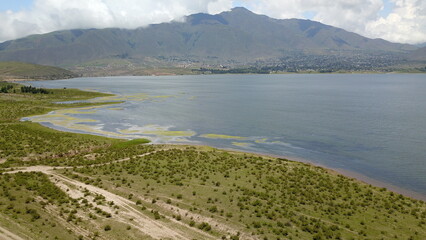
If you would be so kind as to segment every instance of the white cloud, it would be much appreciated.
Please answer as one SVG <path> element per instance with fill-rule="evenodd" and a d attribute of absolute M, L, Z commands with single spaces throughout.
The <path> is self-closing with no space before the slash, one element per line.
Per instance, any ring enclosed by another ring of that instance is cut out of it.
<path fill-rule="evenodd" d="M 104 28 L 109 27 L 134 28 L 148 25 L 148 24 L 165 22 L 182 19 L 183 16 L 195 13 L 202 12 L 217 13 L 231 8 L 232 4 L 232 0 L 181 0 L 179 1 L 173 0 L 67 0 L 36 0 L 32 9 L 16 12 L 9 11 L 5 12 L 0 12 L 0 41 L 18 38 L 32 34 L 45 33 L 57 30 L 79 28 Z"/>
<path fill-rule="evenodd" d="M 426 1 L 422 0 L 391 0 L 395 5 L 394 11 L 386 17 L 381 17 L 373 21 L 367 23 L 366 28 L 366 33 L 372 37 L 380 37 L 391 41 L 398 42 L 419 43 L 426 42 Z"/>
<path fill-rule="evenodd" d="M 230 0 L 216 0 L 218 1 L 210 2 L 208 6 L 208 10 L 207 12 L 211 14 L 216 14 L 220 13 L 224 11 L 226 11 L 232 8 L 232 1 Z"/>
<path fill-rule="evenodd" d="M 313 20 L 339 27 L 370 37 L 379 37 L 390 41 L 411 43 L 426 42 L 426 0 L 420 0 L 282 0 L 71 0 L 35 0 L 35 4 L 31 9 L 15 12 L 0 12 L 0 42 L 33 34 L 50 32 L 57 30 L 79 28 L 104 28 L 109 27 L 134 28 L 150 24 L 182 19 L 186 15 L 199 12 L 218 13 L 230 9 L 234 3 L 242 3 L 250 9 L 256 12 L 277 18 L 303 18 L 306 13 L 313 14 Z M 392 1 L 395 7 L 388 16 L 381 17 L 380 13 L 384 6 L 384 1 Z"/>
<path fill-rule="evenodd" d="M 368 37 L 377 38 L 382 38 L 393 42 L 414 43 L 426 42 L 426 0 L 386 0 L 393 2 L 395 6 L 389 15 L 381 18 L 380 13 L 385 6 L 385 0 L 337 0 L 332 1 L 328 0 L 267 0 L 262 1 L 246 0 L 244 1 L 254 12 L 265 14 L 277 18 L 303 18 L 306 12 L 315 13 L 313 19 L 320 22 L 355 32 Z"/>

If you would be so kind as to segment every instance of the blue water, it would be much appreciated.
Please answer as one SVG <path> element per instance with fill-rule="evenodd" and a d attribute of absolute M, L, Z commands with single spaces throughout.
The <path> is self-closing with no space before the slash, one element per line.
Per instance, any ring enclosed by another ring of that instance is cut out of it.
<path fill-rule="evenodd" d="M 94 89 L 126 96 L 145 93 L 151 96 L 168 95 L 172 97 L 152 99 L 143 101 L 132 99 L 118 105 L 122 111 L 103 109 L 90 114 L 84 114 L 84 117 L 99 120 L 98 127 L 108 131 L 117 131 L 131 127 L 135 128 L 153 124 L 161 126 L 168 126 L 168 130 L 193 131 L 195 135 L 184 139 L 191 141 L 212 146 L 303 158 L 321 165 L 353 171 L 378 180 L 426 195 L 426 75 L 418 74 L 348 74 L 318 75 L 231 75 L 139 77 L 84 78 L 30 83 L 37 87 Z M 248 139 L 216 139 L 204 138 L 201 134 L 219 134 L 246 137 Z M 244 146 L 231 145 L 236 142 L 245 142 Z M 65 129 L 47 123 L 52 128 Z"/>

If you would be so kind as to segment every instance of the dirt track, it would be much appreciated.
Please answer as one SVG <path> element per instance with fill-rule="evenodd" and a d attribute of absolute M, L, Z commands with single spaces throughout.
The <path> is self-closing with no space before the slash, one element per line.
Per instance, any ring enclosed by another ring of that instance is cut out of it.
<path fill-rule="evenodd" d="M 189 226 L 172 218 L 167 218 L 168 221 L 156 220 L 146 215 L 140 210 L 138 210 L 135 203 L 125 198 L 95 186 L 86 184 L 69 178 L 58 173 L 53 170 L 60 169 L 74 168 L 72 167 L 62 167 L 40 166 L 32 166 L 23 168 L 15 169 L 4 173 L 11 174 L 22 172 L 41 172 L 49 176 L 52 182 L 67 193 L 72 198 L 78 199 L 84 197 L 84 191 L 88 191 L 93 194 L 98 194 L 105 197 L 105 201 L 114 203 L 120 209 L 118 214 L 113 214 L 112 219 L 132 226 L 132 228 L 137 229 L 142 233 L 156 239 L 217 239 L 217 238 L 196 228 L 189 227 Z M 7 230 L 0 227 L 0 239 L 13 240 L 23 240 L 23 239 Z M 116 211 L 112 206 L 96 205 L 105 211 L 112 213 Z M 94 166 L 106 165 L 112 163 L 126 161 L 131 158 L 127 158 L 108 163 L 93 165 Z M 154 152 L 139 155 L 144 156 L 154 153 Z"/>
<path fill-rule="evenodd" d="M 24 239 L 17 235 L 4 228 L 0 226 L 0 239 L 5 240 L 24 240 Z"/>

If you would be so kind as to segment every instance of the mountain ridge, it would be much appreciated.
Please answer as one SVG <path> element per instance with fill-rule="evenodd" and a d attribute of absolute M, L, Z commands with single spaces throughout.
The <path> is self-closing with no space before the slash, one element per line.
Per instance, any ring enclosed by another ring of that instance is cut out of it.
<path fill-rule="evenodd" d="M 405 54 L 418 48 L 407 44 L 392 43 L 381 39 L 369 39 L 358 34 L 310 20 L 294 19 L 276 19 L 254 13 L 244 8 L 239 7 L 214 15 L 203 13 L 193 14 L 186 17 L 184 22 L 172 22 L 156 24 L 134 29 L 120 29 L 116 28 L 100 29 L 78 29 L 58 31 L 5 42 L 0 44 L 0 61 L 11 60 L 66 67 L 73 67 L 93 61 L 109 59 L 139 66 L 213 66 L 225 65 L 232 66 L 250 65 L 260 61 L 266 64 L 274 64 L 281 59 L 297 55 L 342 56 L 367 56 L 384 54 L 391 55 Z"/>

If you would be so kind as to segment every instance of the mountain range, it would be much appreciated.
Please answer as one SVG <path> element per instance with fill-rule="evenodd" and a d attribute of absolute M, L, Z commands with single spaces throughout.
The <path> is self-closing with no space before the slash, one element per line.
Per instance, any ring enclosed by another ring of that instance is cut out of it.
<path fill-rule="evenodd" d="M 410 60 L 410 53 L 420 48 L 413 45 L 393 43 L 380 39 L 369 39 L 358 34 L 310 20 L 292 19 L 275 19 L 255 13 L 240 7 L 215 15 L 201 13 L 187 16 L 183 22 L 172 22 L 152 25 L 135 29 L 81 29 L 67 30 L 32 36 L 5 42 L 0 44 L 0 61 L 18 61 L 57 66 L 75 69 L 93 66 L 119 66 L 130 68 L 159 66 L 180 67 L 231 66 L 231 67 L 261 65 L 270 66 L 291 64 L 295 62 L 328 62 L 328 64 L 357 61 L 353 66 L 375 64 L 379 67 L 398 64 L 402 61 Z M 425 56 L 414 55 L 413 59 L 417 61 L 425 61 Z M 316 63 L 307 64 L 314 67 Z"/>

